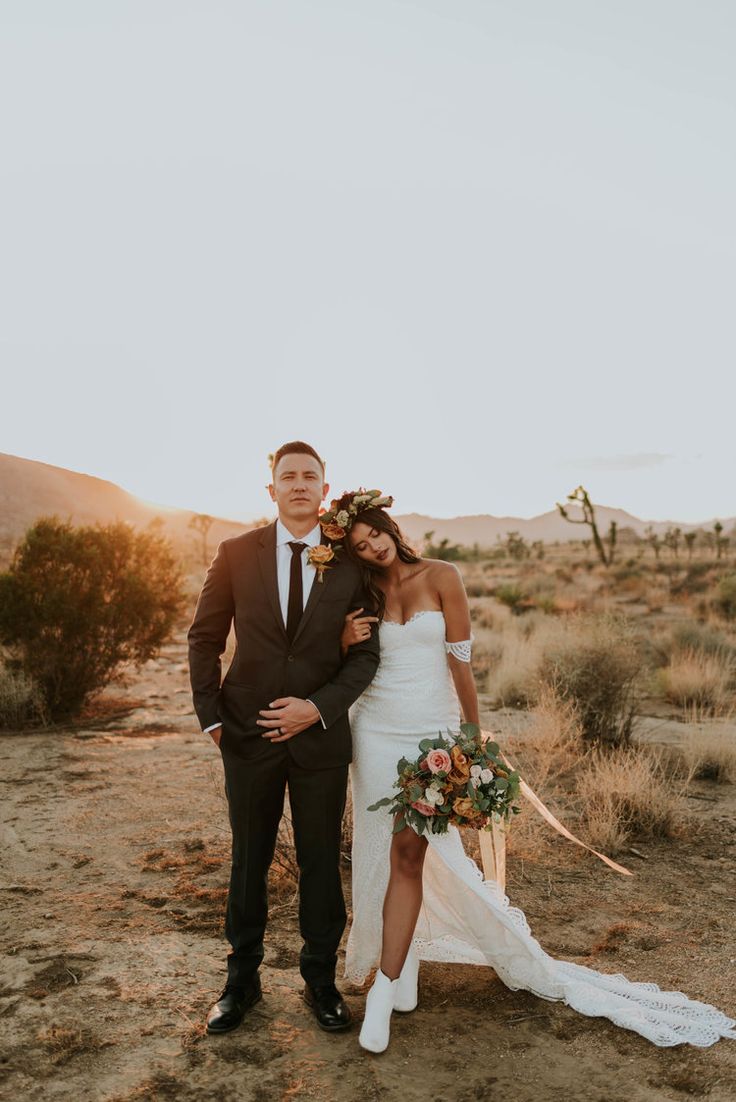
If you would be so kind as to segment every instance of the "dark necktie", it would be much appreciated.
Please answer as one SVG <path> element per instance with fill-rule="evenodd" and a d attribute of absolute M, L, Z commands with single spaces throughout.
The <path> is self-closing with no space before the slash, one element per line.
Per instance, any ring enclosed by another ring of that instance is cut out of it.
<path fill-rule="evenodd" d="M 290 579 L 287 612 L 287 620 L 286 629 L 288 640 L 292 642 L 303 614 L 303 600 L 302 561 L 301 556 L 302 552 L 307 545 L 300 542 L 290 541 L 289 546 L 292 552 L 292 558 L 290 566 Z"/>

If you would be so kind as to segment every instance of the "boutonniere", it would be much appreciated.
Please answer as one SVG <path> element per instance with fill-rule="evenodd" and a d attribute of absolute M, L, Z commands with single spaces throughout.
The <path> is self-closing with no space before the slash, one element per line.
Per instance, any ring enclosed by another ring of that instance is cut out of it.
<path fill-rule="evenodd" d="M 308 564 L 314 566 L 317 572 L 317 580 L 322 584 L 324 572 L 329 568 L 331 563 L 335 558 L 335 552 L 332 547 L 320 544 L 309 548 L 307 560 Z"/>

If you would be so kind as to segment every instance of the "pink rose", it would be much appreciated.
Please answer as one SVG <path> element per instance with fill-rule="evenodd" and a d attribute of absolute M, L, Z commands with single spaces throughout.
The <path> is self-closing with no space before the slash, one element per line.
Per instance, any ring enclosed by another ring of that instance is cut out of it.
<path fill-rule="evenodd" d="M 427 767 L 431 773 L 436 774 L 441 771 L 447 773 L 451 772 L 452 766 L 452 762 L 449 754 L 444 749 L 434 749 L 427 754 L 426 763 Z"/>
<path fill-rule="evenodd" d="M 424 816 L 431 816 L 435 814 L 435 808 L 429 804 L 422 800 L 417 800 L 410 806 Z"/>

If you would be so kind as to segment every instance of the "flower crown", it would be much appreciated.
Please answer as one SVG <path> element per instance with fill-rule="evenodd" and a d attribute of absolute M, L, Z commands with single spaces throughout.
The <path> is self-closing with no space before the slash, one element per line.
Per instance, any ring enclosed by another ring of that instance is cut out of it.
<path fill-rule="evenodd" d="M 330 509 L 322 514 L 319 519 L 324 535 L 331 541 L 341 541 L 364 510 L 376 508 L 390 508 L 393 503 L 393 496 L 383 495 L 380 490 L 366 490 L 361 487 L 358 491 L 347 491 L 338 499 L 332 499 Z"/>

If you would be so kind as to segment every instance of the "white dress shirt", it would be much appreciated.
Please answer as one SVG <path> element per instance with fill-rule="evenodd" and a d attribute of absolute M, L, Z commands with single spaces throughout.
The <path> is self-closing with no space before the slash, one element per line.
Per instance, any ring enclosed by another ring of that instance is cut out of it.
<path fill-rule="evenodd" d="M 288 542 L 300 542 L 306 545 L 301 555 L 302 563 L 303 606 L 305 607 L 316 575 L 316 568 L 307 562 L 308 549 L 321 543 L 321 531 L 319 523 L 306 535 L 297 540 L 289 531 L 281 521 L 277 519 L 276 528 L 277 577 L 280 604 L 284 626 L 287 624 L 288 606 L 292 552 Z"/>
<path fill-rule="evenodd" d="M 316 568 L 307 562 L 308 548 L 319 545 L 321 541 L 321 529 L 319 523 L 307 534 L 299 539 L 293 536 L 281 521 L 277 519 L 276 528 L 277 580 L 280 606 L 285 627 L 287 622 L 292 550 L 289 546 L 290 541 L 306 544 L 301 554 L 302 567 L 303 608 L 305 607 L 316 575 Z M 222 725 L 218 722 L 204 729 L 202 733 L 208 733 Z M 320 712 L 317 712 L 324 729 L 325 724 Z"/>

